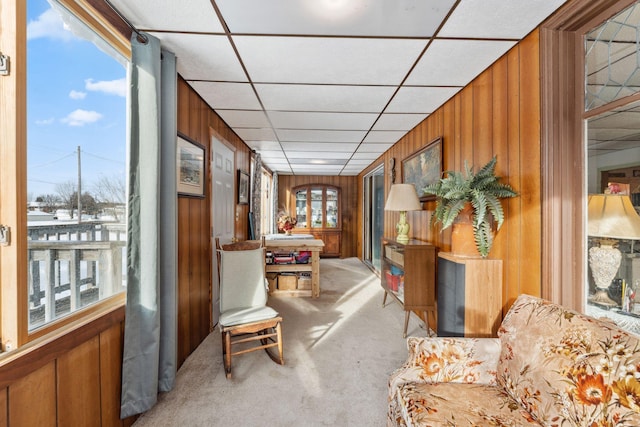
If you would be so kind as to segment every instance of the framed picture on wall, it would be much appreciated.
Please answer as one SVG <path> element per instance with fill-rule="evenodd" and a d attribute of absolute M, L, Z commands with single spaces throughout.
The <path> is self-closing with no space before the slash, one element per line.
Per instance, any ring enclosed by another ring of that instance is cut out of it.
<path fill-rule="evenodd" d="M 238 204 L 249 204 L 249 174 L 241 170 L 238 170 Z"/>
<path fill-rule="evenodd" d="M 403 183 L 409 183 L 414 185 L 419 198 L 422 202 L 435 199 L 435 196 L 427 195 L 422 191 L 425 186 L 437 182 L 442 176 L 442 157 L 443 153 L 442 142 L 442 137 L 437 138 L 402 161 L 402 175 Z"/>
<path fill-rule="evenodd" d="M 188 140 L 185 136 L 177 135 L 177 191 L 179 196 L 204 197 L 205 181 L 205 148 L 194 141 Z"/>

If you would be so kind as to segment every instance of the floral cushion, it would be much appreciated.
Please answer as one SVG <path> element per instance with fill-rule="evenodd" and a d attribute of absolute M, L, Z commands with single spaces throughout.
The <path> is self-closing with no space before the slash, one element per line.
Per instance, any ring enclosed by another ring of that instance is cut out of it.
<path fill-rule="evenodd" d="M 544 426 L 640 426 L 640 344 L 638 338 L 618 328 L 610 322 L 600 321 L 537 298 L 522 294 L 516 301 L 503 321 L 498 333 L 502 348 L 497 375 L 498 383 L 538 421 Z"/>
<path fill-rule="evenodd" d="M 505 426 L 540 426 L 537 422 L 533 421 L 528 413 L 500 388 L 496 386 L 482 384 L 450 383 L 408 383 L 401 386 L 398 391 L 398 398 L 402 403 L 403 420 L 407 423 L 399 425 L 414 426 Z"/>
<path fill-rule="evenodd" d="M 412 388 L 417 384 L 447 382 L 461 384 L 481 384 L 494 387 L 496 383 L 496 368 L 500 352 L 500 343 L 498 339 L 486 338 L 425 338 L 411 337 L 407 339 L 408 351 L 408 357 L 406 363 L 392 374 L 389 380 L 389 408 L 388 419 L 389 425 L 405 425 L 402 418 L 420 418 L 424 416 L 422 406 L 428 406 L 430 402 L 423 402 L 416 406 L 414 402 L 418 401 L 412 393 Z M 436 414 L 430 419 L 435 419 L 440 414 Z M 413 424 L 417 425 L 432 425 L 430 424 Z"/>

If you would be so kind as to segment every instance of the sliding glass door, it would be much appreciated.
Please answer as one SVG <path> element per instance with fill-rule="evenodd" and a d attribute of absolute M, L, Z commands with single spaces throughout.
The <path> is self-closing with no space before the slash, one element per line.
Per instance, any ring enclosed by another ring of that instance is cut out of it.
<path fill-rule="evenodd" d="M 384 166 L 382 165 L 365 176 L 363 186 L 364 204 L 363 202 L 364 209 L 363 216 L 364 220 L 363 241 L 363 260 L 378 272 L 380 271 L 380 262 L 381 238 L 383 237 L 384 225 Z"/>

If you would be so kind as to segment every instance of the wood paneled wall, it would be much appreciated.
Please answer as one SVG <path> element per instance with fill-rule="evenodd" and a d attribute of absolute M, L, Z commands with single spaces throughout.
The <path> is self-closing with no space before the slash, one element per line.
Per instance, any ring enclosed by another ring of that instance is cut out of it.
<path fill-rule="evenodd" d="M 204 198 L 178 197 L 178 332 L 178 360 L 180 366 L 209 333 L 212 326 L 210 299 L 212 265 L 211 261 L 212 253 L 210 239 L 212 234 L 211 223 L 211 206 L 215 201 L 211 201 L 211 188 L 207 186 Z M 206 160 L 210 159 L 211 151 L 210 135 L 212 131 L 235 148 L 235 168 L 250 171 L 251 150 L 224 122 L 184 80 L 178 79 L 178 131 L 206 148 Z M 248 205 L 236 205 L 235 237 L 244 241 L 248 236 Z M 205 163 L 208 176 L 207 183 L 211 181 L 209 160 Z"/>
<path fill-rule="evenodd" d="M 358 199 L 358 179 L 354 176 L 316 176 L 278 175 L 278 203 L 281 208 L 283 207 L 289 211 L 294 211 L 295 207 L 290 205 L 291 201 L 291 189 L 299 185 L 316 184 L 332 185 L 341 189 L 341 204 L 342 226 L 341 249 L 341 258 L 358 256 L 357 248 L 358 244 L 358 223 L 357 219 Z"/>
<path fill-rule="evenodd" d="M 125 308 L 121 306 L 98 318 L 81 326 L 73 331 L 43 343 L 32 343 L 33 350 L 23 349 L 20 356 L 0 365 L 0 426 L 130 426 L 137 417 L 120 420 L 121 375 L 124 321 Z"/>
<path fill-rule="evenodd" d="M 444 141 L 443 156 L 443 170 L 463 170 L 465 161 L 480 167 L 497 154 L 497 174 L 518 191 L 520 197 L 503 200 L 506 221 L 497 235 L 489 258 L 503 259 L 503 310 L 507 309 L 519 294 L 526 293 L 539 296 L 541 292 L 541 168 L 539 30 L 535 30 L 455 96 L 423 121 L 359 175 L 358 223 L 362 225 L 362 177 L 383 162 L 388 166 L 391 158 L 395 158 L 397 166 L 406 158 L 441 135 Z M 407 216 L 412 228 L 412 237 L 433 243 L 442 251 L 450 251 L 450 230 L 443 232 L 430 225 L 430 216 L 435 207 L 435 202 L 426 202 L 422 211 L 408 212 Z M 394 236 L 398 213 L 385 212 L 385 235 Z M 388 194 L 391 183 L 389 174 L 385 174 L 385 190 Z M 401 168 L 396 167 L 398 178 L 396 182 L 401 182 Z M 361 235 L 357 242 L 362 245 Z M 357 226 L 360 236 L 362 228 Z"/>

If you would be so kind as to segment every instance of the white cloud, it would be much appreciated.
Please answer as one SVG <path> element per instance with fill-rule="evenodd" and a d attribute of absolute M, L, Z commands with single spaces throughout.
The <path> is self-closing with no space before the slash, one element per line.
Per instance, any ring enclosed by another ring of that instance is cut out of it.
<path fill-rule="evenodd" d="M 100 81 L 94 82 L 93 79 L 89 79 L 85 80 L 85 89 L 91 91 L 103 92 L 103 93 L 126 97 L 127 91 L 127 83 L 126 78 L 122 78 L 117 80 L 105 81 Z"/>
<path fill-rule="evenodd" d="M 78 109 L 69 114 L 69 115 L 60 121 L 67 124 L 71 126 L 83 126 L 89 123 L 93 123 L 101 119 L 103 115 L 95 111 L 90 111 Z"/>
<path fill-rule="evenodd" d="M 65 41 L 69 41 L 75 38 L 71 32 L 63 22 L 59 14 L 52 9 L 48 9 L 35 20 L 30 21 L 27 26 L 27 39 L 47 38 L 51 38 Z"/>
<path fill-rule="evenodd" d="M 76 100 L 80 100 L 85 98 L 87 94 L 84 92 L 72 90 L 71 91 L 68 96 L 72 99 Z"/>
<path fill-rule="evenodd" d="M 44 126 L 52 124 L 54 122 L 54 118 L 50 118 L 48 119 L 36 120 L 35 123 L 39 126 Z"/>

